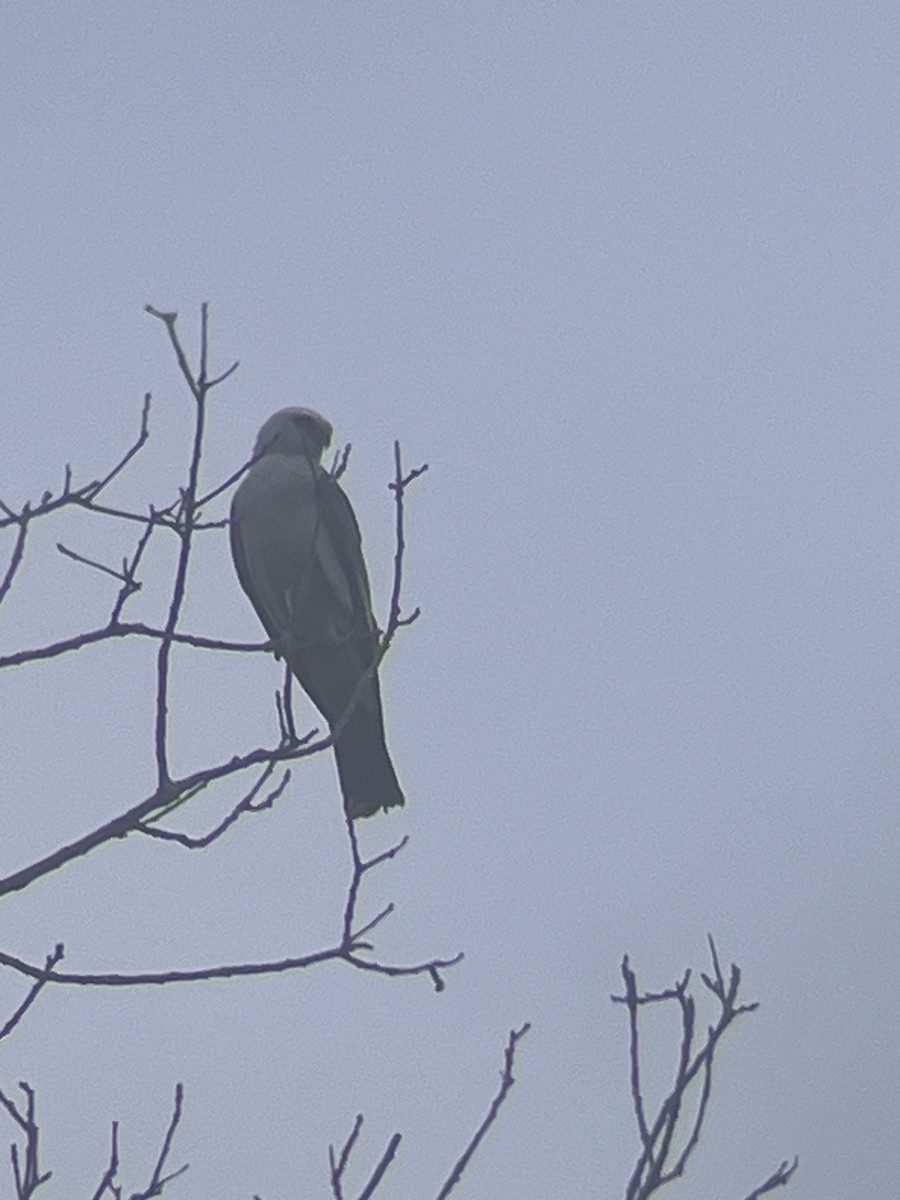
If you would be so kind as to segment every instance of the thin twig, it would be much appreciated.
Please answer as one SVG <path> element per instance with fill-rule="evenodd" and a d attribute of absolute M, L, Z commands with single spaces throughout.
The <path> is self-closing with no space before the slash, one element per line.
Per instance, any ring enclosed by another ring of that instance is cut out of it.
<path fill-rule="evenodd" d="M 331 1182 L 335 1200 L 343 1200 L 343 1194 L 341 1184 L 342 1177 L 351 1153 L 360 1133 L 364 1119 L 362 1114 L 358 1114 L 355 1120 L 353 1128 L 342 1149 L 339 1157 L 335 1156 L 334 1146 L 329 1145 L 329 1156 L 331 1171 Z"/>
<path fill-rule="evenodd" d="M 379 1162 L 376 1166 L 368 1182 L 359 1196 L 359 1200 L 370 1200 L 381 1181 L 390 1164 L 394 1159 L 402 1139 L 401 1134 L 395 1133 L 392 1137 Z"/>
<path fill-rule="evenodd" d="M 146 1189 L 139 1193 L 134 1193 L 130 1200 L 151 1200 L 161 1194 L 166 1184 L 188 1170 L 188 1163 L 167 1175 L 162 1174 L 171 1150 L 174 1136 L 181 1119 L 184 1089 L 180 1081 L 176 1086 L 173 1111 L 151 1179 Z"/>
<path fill-rule="evenodd" d="M 23 1131 L 25 1135 L 24 1162 L 21 1162 L 19 1149 L 14 1142 L 10 1150 L 17 1200 L 31 1200 L 40 1186 L 51 1178 L 52 1172 L 41 1173 L 39 1165 L 39 1138 L 40 1132 L 36 1117 L 35 1092 L 26 1081 L 20 1081 L 19 1086 L 26 1098 L 24 1113 L 10 1100 L 0 1092 L 0 1101 Z"/>
<path fill-rule="evenodd" d="M 16 1027 L 37 998 L 38 994 L 46 985 L 49 980 L 49 973 L 62 959 L 64 955 L 64 948 L 61 943 L 56 945 L 54 951 L 46 957 L 44 975 L 35 981 L 25 998 L 0 1030 L 0 1041 L 8 1036 Z"/>
<path fill-rule="evenodd" d="M 102 628 L 85 632 L 49 645 L 28 650 L 16 652 L 0 657 L 0 669 L 53 658 L 106 640 L 136 636 L 160 640 L 166 637 L 165 631 L 140 623 L 125 623 L 114 622 Z M 216 651 L 247 653 L 271 653 L 270 642 L 232 642 L 191 634 L 177 632 L 172 634 L 171 642 Z"/>
<path fill-rule="evenodd" d="M 514 1029 L 510 1031 L 504 1055 L 504 1066 L 501 1076 L 501 1083 L 485 1117 L 479 1126 L 463 1153 L 454 1166 L 438 1194 L 436 1200 L 445 1200 L 460 1180 L 473 1155 L 496 1118 L 508 1094 L 515 1082 L 513 1072 L 516 1049 L 519 1041 L 527 1034 L 531 1027 L 529 1022 L 525 1022 L 518 1030 Z"/>
<path fill-rule="evenodd" d="M 130 809 L 65 846 L 59 848 L 43 858 L 0 880 L 0 896 L 24 889 L 36 880 L 57 870 L 106 842 L 138 831 L 143 823 L 154 814 L 158 815 L 178 802 L 180 797 L 216 780 L 226 778 L 250 768 L 313 756 L 331 746 L 333 740 L 329 737 L 313 741 L 268 749 L 260 748 L 211 768 L 195 772 L 179 780 L 172 780 L 165 786 L 159 788 Z"/>
<path fill-rule="evenodd" d="M 27 504 L 23 509 L 21 516 L 18 521 L 19 527 L 16 539 L 7 569 L 0 585 L 0 605 L 2 603 L 9 591 L 22 561 L 28 533 L 29 511 Z"/>
<path fill-rule="evenodd" d="M 624 996 L 612 996 L 614 1002 L 625 1004 L 628 1010 L 632 1101 L 642 1147 L 626 1189 L 626 1200 L 648 1200 L 657 1190 L 683 1174 L 688 1161 L 698 1144 L 710 1097 L 714 1056 L 720 1039 L 738 1017 L 755 1010 L 757 1003 L 737 1004 L 741 976 L 739 968 L 733 964 L 727 985 L 714 943 L 710 936 L 710 951 L 713 964 L 713 975 L 701 974 L 704 984 L 721 1006 L 718 1020 L 708 1028 L 706 1042 L 694 1053 L 695 1001 L 687 991 L 691 975 L 690 970 L 670 989 L 659 992 L 638 994 L 635 974 L 630 967 L 627 954 L 623 959 L 622 973 L 625 984 Z M 640 1084 L 638 1015 L 642 1005 L 676 1001 L 681 1009 L 682 1036 L 675 1082 L 660 1106 L 651 1126 L 647 1121 Z M 701 1075 L 700 1093 L 683 1147 L 670 1166 L 669 1160 L 683 1115 L 684 1104 L 688 1091 Z"/>
<path fill-rule="evenodd" d="M 209 492 L 204 494 L 197 502 L 199 508 L 205 507 L 210 501 L 226 491 L 243 476 L 258 459 L 261 455 L 256 455 L 247 460 L 238 470 L 234 472 L 223 482 Z M 236 363 L 232 369 L 236 369 Z M 222 524 L 228 524 L 227 520 Z"/>
<path fill-rule="evenodd" d="M 624 955 L 621 971 L 625 984 L 625 993 L 629 1016 L 629 1035 L 630 1077 L 633 1106 L 646 1159 L 652 1170 L 654 1165 L 652 1141 L 645 1114 L 640 1079 L 638 1013 L 636 977 L 629 964 L 628 956 Z"/>
<path fill-rule="evenodd" d="M 746 1197 L 746 1200 L 756 1200 L 778 1187 L 785 1186 L 799 1167 L 799 1158 L 795 1157 L 790 1165 L 785 1159 L 767 1180 Z"/>
<path fill-rule="evenodd" d="M 331 468 L 329 472 L 333 480 L 338 481 L 346 471 L 352 446 L 351 443 L 346 443 L 341 452 L 336 452 Z"/>
<path fill-rule="evenodd" d="M 112 1124 L 110 1157 L 106 1169 L 91 1200 L 101 1200 L 107 1190 L 111 1190 L 118 1173 L 119 1163 L 118 1136 L 118 1121 L 113 1120 Z"/>
<path fill-rule="evenodd" d="M 139 433 L 136 440 L 119 461 L 108 473 L 105 477 L 91 485 L 85 492 L 85 497 L 91 504 L 95 501 L 97 496 L 117 477 L 148 440 L 149 434 L 149 418 L 151 402 L 151 392 L 144 394 Z"/>
<path fill-rule="evenodd" d="M 216 979 L 270 975 L 309 968 L 326 962 L 343 961 L 359 969 L 395 977 L 401 977 L 428 974 L 454 966 L 463 958 L 461 954 L 447 960 L 435 959 L 428 962 L 404 967 L 384 964 L 357 959 L 346 947 L 338 946 L 301 956 L 261 962 L 247 962 L 181 970 L 126 973 L 88 973 L 52 972 L 46 978 L 50 984 L 102 987 L 129 987 L 202 982 Z M 0 966 L 6 966 L 30 978 L 44 977 L 43 969 L 0 950 Z"/>
<path fill-rule="evenodd" d="M 74 488 L 72 486 L 72 470 L 68 464 L 65 469 L 63 489 L 58 497 L 50 491 L 45 491 L 38 505 L 25 504 L 19 513 L 0 501 L 0 509 L 5 515 L 0 520 L 0 529 L 16 524 L 21 528 L 23 523 L 50 514 L 70 504 L 78 505 L 99 513 L 142 521 L 142 517 L 96 504 L 96 498 L 111 481 L 118 476 L 146 442 L 148 435 L 148 424 L 150 397 L 148 392 L 144 398 L 140 430 L 137 438 L 105 476 Z"/>
<path fill-rule="evenodd" d="M 187 1171 L 188 1163 L 167 1174 L 163 1174 L 172 1146 L 174 1136 L 182 1117 L 183 1085 L 179 1082 L 176 1086 L 173 1110 L 152 1175 L 146 1187 L 130 1194 L 130 1200 L 150 1200 L 162 1196 L 167 1184 Z M 120 1164 L 118 1137 L 119 1121 L 113 1121 L 109 1162 L 92 1200 L 100 1200 L 108 1192 L 117 1200 L 122 1200 L 122 1187 L 117 1183 Z"/>
<path fill-rule="evenodd" d="M 353 929 L 358 892 L 364 875 L 373 868 L 395 857 L 408 843 L 409 839 L 407 834 L 397 844 L 368 860 L 363 860 L 359 853 L 357 836 L 353 819 L 345 813 L 345 819 L 350 847 L 353 870 L 343 917 L 343 944 L 349 948 L 358 942 L 359 938 L 392 911 L 393 905 L 383 912 L 374 920 L 355 933 Z"/>
<path fill-rule="evenodd" d="M 108 575 L 127 584 L 127 578 L 122 571 L 116 569 L 86 557 L 68 548 L 62 543 L 57 543 L 57 549 L 60 553 L 74 561 Z"/>
<path fill-rule="evenodd" d="M 151 537 L 155 530 L 159 527 L 155 511 L 151 508 L 147 523 L 140 536 L 131 558 L 123 561 L 123 585 L 119 592 L 110 615 L 109 626 L 114 626 L 119 623 L 126 601 L 142 586 L 136 577 L 137 570 Z"/>
<path fill-rule="evenodd" d="M 187 377 L 196 401 L 193 446 L 189 464 L 187 485 L 184 490 L 180 518 L 181 542 L 164 634 L 157 656 L 157 694 L 154 744 L 157 767 L 158 784 L 162 787 L 170 781 L 167 747 L 168 691 L 172 643 L 183 604 L 192 545 L 192 529 L 195 516 L 195 503 L 205 428 L 205 381 L 201 386 L 191 375 L 174 326 L 174 316 L 165 322 L 183 372 Z M 205 331 L 206 305 L 202 308 Z M 205 337 L 202 350 L 205 357 Z"/>
<path fill-rule="evenodd" d="M 139 832 L 161 840 L 173 841 L 189 849 L 203 849 L 219 839 L 243 814 L 263 811 L 272 807 L 274 803 L 283 793 L 291 778 L 290 769 L 286 770 L 279 784 L 260 801 L 255 803 L 256 798 L 262 788 L 274 771 L 274 764 L 269 764 L 265 767 L 261 776 L 251 789 L 227 815 L 214 828 L 204 835 L 194 837 L 180 832 L 155 827 L 146 823 L 138 827 Z"/>
<path fill-rule="evenodd" d="M 329 1160 L 331 1189 L 334 1200 L 344 1200 L 343 1176 L 363 1125 L 363 1114 L 357 1114 L 353 1128 L 338 1156 L 333 1145 L 329 1145 Z M 395 1156 L 402 1139 L 400 1133 L 395 1133 L 389 1143 L 368 1181 L 359 1195 L 358 1200 L 370 1200 Z"/>
<path fill-rule="evenodd" d="M 147 304 L 144 311 L 162 321 L 165 325 L 179 368 L 193 395 L 197 400 L 198 396 L 197 384 L 182 347 L 175 328 L 178 316 L 178 312 L 165 312 L 155 309 L 152 305 Z"/>
<path fill-rule="evenodd" d="M 395 497 L 395 565 L 388 624 L 382 643 L 382 655 L 385 653 L 398 628 L 412 623 L 421 614 L 418 607 L 407 617 L 401 617 L 400 600 L 405 550 L 404 513 L 404 496 L 409 484 L 422 475 L 428 470 L 428 463 L 424 464 L 404 475 L 402 466 L 400 441 L 395 441 L 394 446 L 395 468 L 395 478 L 390 487 Z"/>

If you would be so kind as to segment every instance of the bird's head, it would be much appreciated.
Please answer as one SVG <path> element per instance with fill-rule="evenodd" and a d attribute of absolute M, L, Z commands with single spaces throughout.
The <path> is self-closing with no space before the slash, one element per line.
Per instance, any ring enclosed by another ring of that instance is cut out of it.
<path fill-rule="evenodd" d="M 271 416 L 260 429 L 254 450 L 254 457 L 270 453 L 281 454 L 298 454 L 318 463 L 324 450 L 330 444 L 333 430 L 331 424 L 317 412 L 306 408 L 293 407 L 280 410 Z"/>

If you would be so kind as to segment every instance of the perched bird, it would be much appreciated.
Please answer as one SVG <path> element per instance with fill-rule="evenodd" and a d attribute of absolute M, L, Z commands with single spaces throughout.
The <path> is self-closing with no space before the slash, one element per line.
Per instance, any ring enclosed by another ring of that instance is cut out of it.
<path fill-rule="evenodd" d="M 381 697 L 375 662 L 379 644 L 358 524 L 347 496 L 320 461 L 331 440 L 332 427 L 324 417 L 306 408 L 285 408 L 269 418 L 258 433 L 253 462 L 232 499 L 230 529 L 232 554 L 238 578 L 273 644 L 336 735 L 334 748 L 346 814 L 353 819 L 405 803 L 385 742 Z M 341 722 L 352 700 L 353 708 Z"/>

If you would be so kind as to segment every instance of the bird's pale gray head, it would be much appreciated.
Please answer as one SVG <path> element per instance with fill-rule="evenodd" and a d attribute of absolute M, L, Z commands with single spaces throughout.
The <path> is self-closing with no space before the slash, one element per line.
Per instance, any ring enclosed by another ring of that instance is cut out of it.
<path fill-rule="evenodd" d="M 260 429 L 254 451 L 255 456 L 271 453 L 280 454 L 300 454 L 318 463 L 324 450 L 330 444 L 333 431 L 330 423 L 322 416 L 313 410 L 300 407 L 293 407 L 280 410 L 271 416 Z"/>

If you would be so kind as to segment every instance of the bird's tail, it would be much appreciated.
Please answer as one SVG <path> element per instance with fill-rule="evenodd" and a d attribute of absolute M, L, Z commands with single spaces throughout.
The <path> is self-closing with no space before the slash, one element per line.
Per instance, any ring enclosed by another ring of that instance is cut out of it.
<path fill-rule="evenodd" d="M 366 645 L 362 651 L 357 647 L 348 646 L 344 655 L 335 655 L 333 649 L 322 655 L 307 650 L 304 655 L 291 658 L 292 670 L 328 722 L 333 733 L 337 729 L 334 748 L 346 813 L 352 819 L 374 815 L 380 810 L 404 804 L 404 798 L 386 744 L 381 699 L 377 671 L 373 671 L 360 683 L 373 648 Z M 352 710 L 346 711 L 352 700 Z"/>
<path fill-rule="evenodd" d="M 335 743 L 335 754 L 346 814 L 352 819 L 374 815 L 380 810 L 404 804 L 404 798 L 386 745 L 378 684 L 374 678 L 364 684 L 356 706 L 344 725 L 340 727 Z"/>

